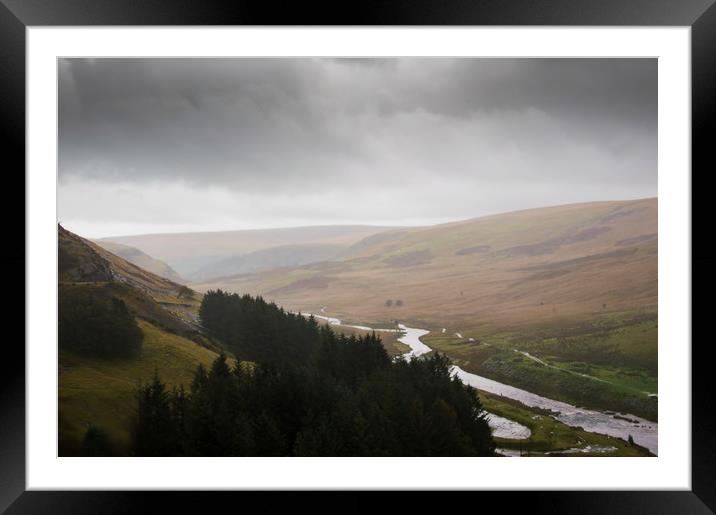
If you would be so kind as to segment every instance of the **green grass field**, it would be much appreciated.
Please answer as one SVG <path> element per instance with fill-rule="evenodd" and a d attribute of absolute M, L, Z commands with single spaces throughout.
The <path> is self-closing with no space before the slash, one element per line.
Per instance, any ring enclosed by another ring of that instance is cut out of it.
<path fill-rule="evenodd" d="M 644 369 L 635 369 L 627 367 L 615 367 L 596 365 L 588 363 L 564 361 L 558 358 L 551 358 L 543 356 L 540 358 L 551 366 L 577 374 L 583 374 L 611 384 L 630 391 L 636 394 L 656 394 L 658 389 L 658 382 L 657 378 Z"/>
<path fill-rule="evenodd" d="M 581 361 L 599 365 L 637 369 L 643 369 L 656 376 L 658 369 L 657 349 L 658 343 L 658 327 L 657 314 L 651 312 L 643 313 L 627 311 L 601 314 L 570 323 L 556 324 L 550 327 L 536 327 L 531 330 L 524 330 L 509 339 L 509 343 L 522 350 L 567 361 Z"/>
<path fill-rule="evenodd" d="M 209 366 L 217 356 L 215 352 L 200 346 L 194 342 L 164 331 L 141 319 L 138 323 L 144 336 L 141 358 L 125 360 L 90 358 L 62 351 L 59 357 L 59 443 L 60 455 L 71 455 L 76 454 L 87 427 L 91 424 L 106 432 L 119 453 L 124 454 L 128 453 L 131 420 L 134 412 L 135 402 L 134 394 L 142 383 L 151 380 L 156 369 L 164 382 L 171 386 L 183 385 L 188 388 L 198 363 Z"/>
<path fill-rule="evenodd" d="M 655 315 L 643 315 L 628 312 L 602 315 L 576 323 L 528 328 L 485 335 L 468 330 L 463 332 L 461 339 L 450 333 L 429 335 L 423 339 L 427 345 L 450 356 L 457 365 L 466 370 L 552 398 L 585 407 L 628 412 L 654 421 L 658 421 L 658 399 L 653 395 L 659 391 L 655 359 L 658 326 Z M 474 336 L 476 341 L 470 342 L 468 338 Z"/>

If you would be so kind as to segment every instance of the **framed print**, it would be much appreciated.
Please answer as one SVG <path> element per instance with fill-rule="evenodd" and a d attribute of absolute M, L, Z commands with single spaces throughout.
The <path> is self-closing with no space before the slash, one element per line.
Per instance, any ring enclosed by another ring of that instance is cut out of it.
<path fill-rule="evenodd" d="M 254 5 L 155 5 L 128 9 L 120 2 L 103 2 L 81 10 L 71 2 L 6 2 L 2 8 L 4 115 L 10 150 L 25 170 L 26 214 L 23 254 L 13 243 L 7 269 L 26 265 L 25 345 L 3 379 L 3 504 L 10 512 L 145 511 L 140 490 L 262 491 L 393 490 L 470 491 L 471 495 L 498 495 L 494 490 L 530 490 L 515 498 L 541 511 L 710 512 L 713 508 L 713 428 L 705 346 L 694 335 L 694 313 L 707 312 L 708 301 L 693 302 L 693 292 L 708 292 L 713 259 L 692 229 L 708 226 L 708 211 L 696 200 L 711 157 L 716 9 L 708 1 L 665 6 L 615 2 L 593 12 L 570 3 L 509 3 L 500 7 L 415 4 L 410 9 L 367 6 L 351 19 L 332 11 L 260 10 Z"/>

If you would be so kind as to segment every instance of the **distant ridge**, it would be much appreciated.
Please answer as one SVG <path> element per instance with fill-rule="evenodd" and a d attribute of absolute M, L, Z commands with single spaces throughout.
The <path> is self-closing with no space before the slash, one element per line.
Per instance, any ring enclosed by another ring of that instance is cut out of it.
<path fill-rule="evenodd" d="M 105 240 L 93 240 L 93 242 L 109 252 L 126 260 L 150 272 L 175 282 L 183 282 L 182 277 L 167 264 L 164 262 L 146 254 L 137 248 Z"/>
<path fill-rule="evenodd" d="M 361 225 L 334 225 L 268 229 L 184 233 L 171 233 L 114 237 L 97 240 L 103 244 L 107 242 L 133 247 L 155 258 L 165 262 L 180 275 L 185 278 L 224 275 L 232 273 L 232 265 L 236 274 L 246 265 L 244 256 L 256 252 L 276 248 L 277 252 L 264 255 L 269 261 L 279 261 L 282 266 L 293 266 L 307 263 L 305 255 L 318 254 L 320 258 L 329 254 L 325 252 L 328 247 L 334 247 L 337 252 L 346 249 L 364 238 L 394 228 L 388 227 Z M 291 261 L 291 253 L 282 252 L 279 248 L 294 247 L 298 250 L 299 245 L 302 251 L 295 254 L 297 260 Z M 212 273 L 210 268 L 215 265 L 227 268 L 217 273 Z"/>
<path fill-rule="evenodd" d="M 453 322 L 461 327 L 503 328 L 547 323 L 551 320 L 575 320 L 610 311 L 633 311 L 655 313 L 657 308 L 657 198 L 624 201 L 591 202 L 530 209 L 425 227 L 385 231 L 355 243 L 343 254 L 334 260 L 193 284 L 201 291 L 218 287 L 232 291 L 262 295 L 294 310 L 314 311 L 326 305 L 333 316 L 354 317 L 366 322 L 388 320 L 398 317 L 438 324 Z M 399 299 L 404 302 L 400 309 L 386 307 L 386 299 Z"/>

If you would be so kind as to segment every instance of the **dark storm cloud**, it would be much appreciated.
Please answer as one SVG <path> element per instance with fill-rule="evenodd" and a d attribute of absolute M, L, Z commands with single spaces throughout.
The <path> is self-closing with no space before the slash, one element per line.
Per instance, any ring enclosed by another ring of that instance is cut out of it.
<path fill-rule="evenodd" d="M 258 195 L 285 194 L 301 198 L 344 191 L 369 196 L 379 185 L 383 191 L 399 190 L 418 199 L 431 194 L 444 204 L 459 190 L 470 187 L 485 208 L 477 212 L 449 207 L 447 216 L 470 217 L 484 212 L 571 201 L 656 194 L 657 60 L 593 59 L 405 59 L 68 59 L 59 61 L 59 169 L 61 186 L 70 198 L 72 184 L 122 184 L 129 190 L 133 185 L 184 184 L 190 188 Z M 433 217 L 424 205 L 409 216 Z"/>

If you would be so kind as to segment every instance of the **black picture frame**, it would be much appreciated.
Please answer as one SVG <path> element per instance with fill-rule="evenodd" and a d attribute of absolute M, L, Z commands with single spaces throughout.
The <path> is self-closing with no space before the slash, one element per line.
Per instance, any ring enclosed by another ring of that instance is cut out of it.
<path fill-rule="evenodd" d="M 692 58 L 692 272 L 699 280 L 692 282 L 692 382 L 692 491 L 477 492 L 451 493 L 450 501 L 466 500 L 474 505 L 509 499 L 509 507 L 556 513 L 712 513 L 716 508 L 716 424 L 712 415 L 715 398 L 704 322 L 711 308 L 708 296 L 716 285 L 716 251 L 711 251 L 707 239 L 698 240 L 694 235 L 709 229 L 712 216 L 705 197 L 710 191 L 705 185 L 710 172 L 715 169 L 712 139 L 716 136 L 716 7 L 713 0 L 534 0 L 472 1 L 384 0 L 379 2 L 333 3 L 327 6 L 294 2 L 155 0 L 0 0 L 0 120 L 4 136 L 4 173 L 6 198 L 24 199 L 25 150 L 25 29 L 30 26 L 145 25 L 404 25 L 691 26 Z M 176 503 L 182 513 L 207 509 L 207 496 L 220 497 L 249 509 L 252 499 L 261 503 L 262 509 L 271 511 L 277 503 L 285 502 L 286 494 L 261 492 L 187 493 L 25 491 L 25 354 L 16 337 L 4 340 L 3 371 L 0 375 L 0 509 L 12 513 L 130 513 L 151 511 L 157 500 L 166 512 Z M 1 254 L 3 270 L 12 270 L 5 287 L 15 292 L 24 291 L 19 271 L 25 264 L 25 227 L 19 220 L 20 207 L 4 201 L 4 230 L 8 243 Z M 348 492 L 336 501 L 342 506 L 363 511 L 386 501 L 375 493 Z M 423 491 L 404 498 L 402 510 L 426 505 Z M 5 314 L 20 329 L 20 315 Z M 293 493 L 300 503 L 309 493 Z M 15 299 L 15 309 L 19 311 L 21 303 Z M 700 329 L 705 338 L 695 338 Z M 320 503 L 328 508 L 335 503 Z M 246 497 L 237 502 L 235 496 Z"/>

